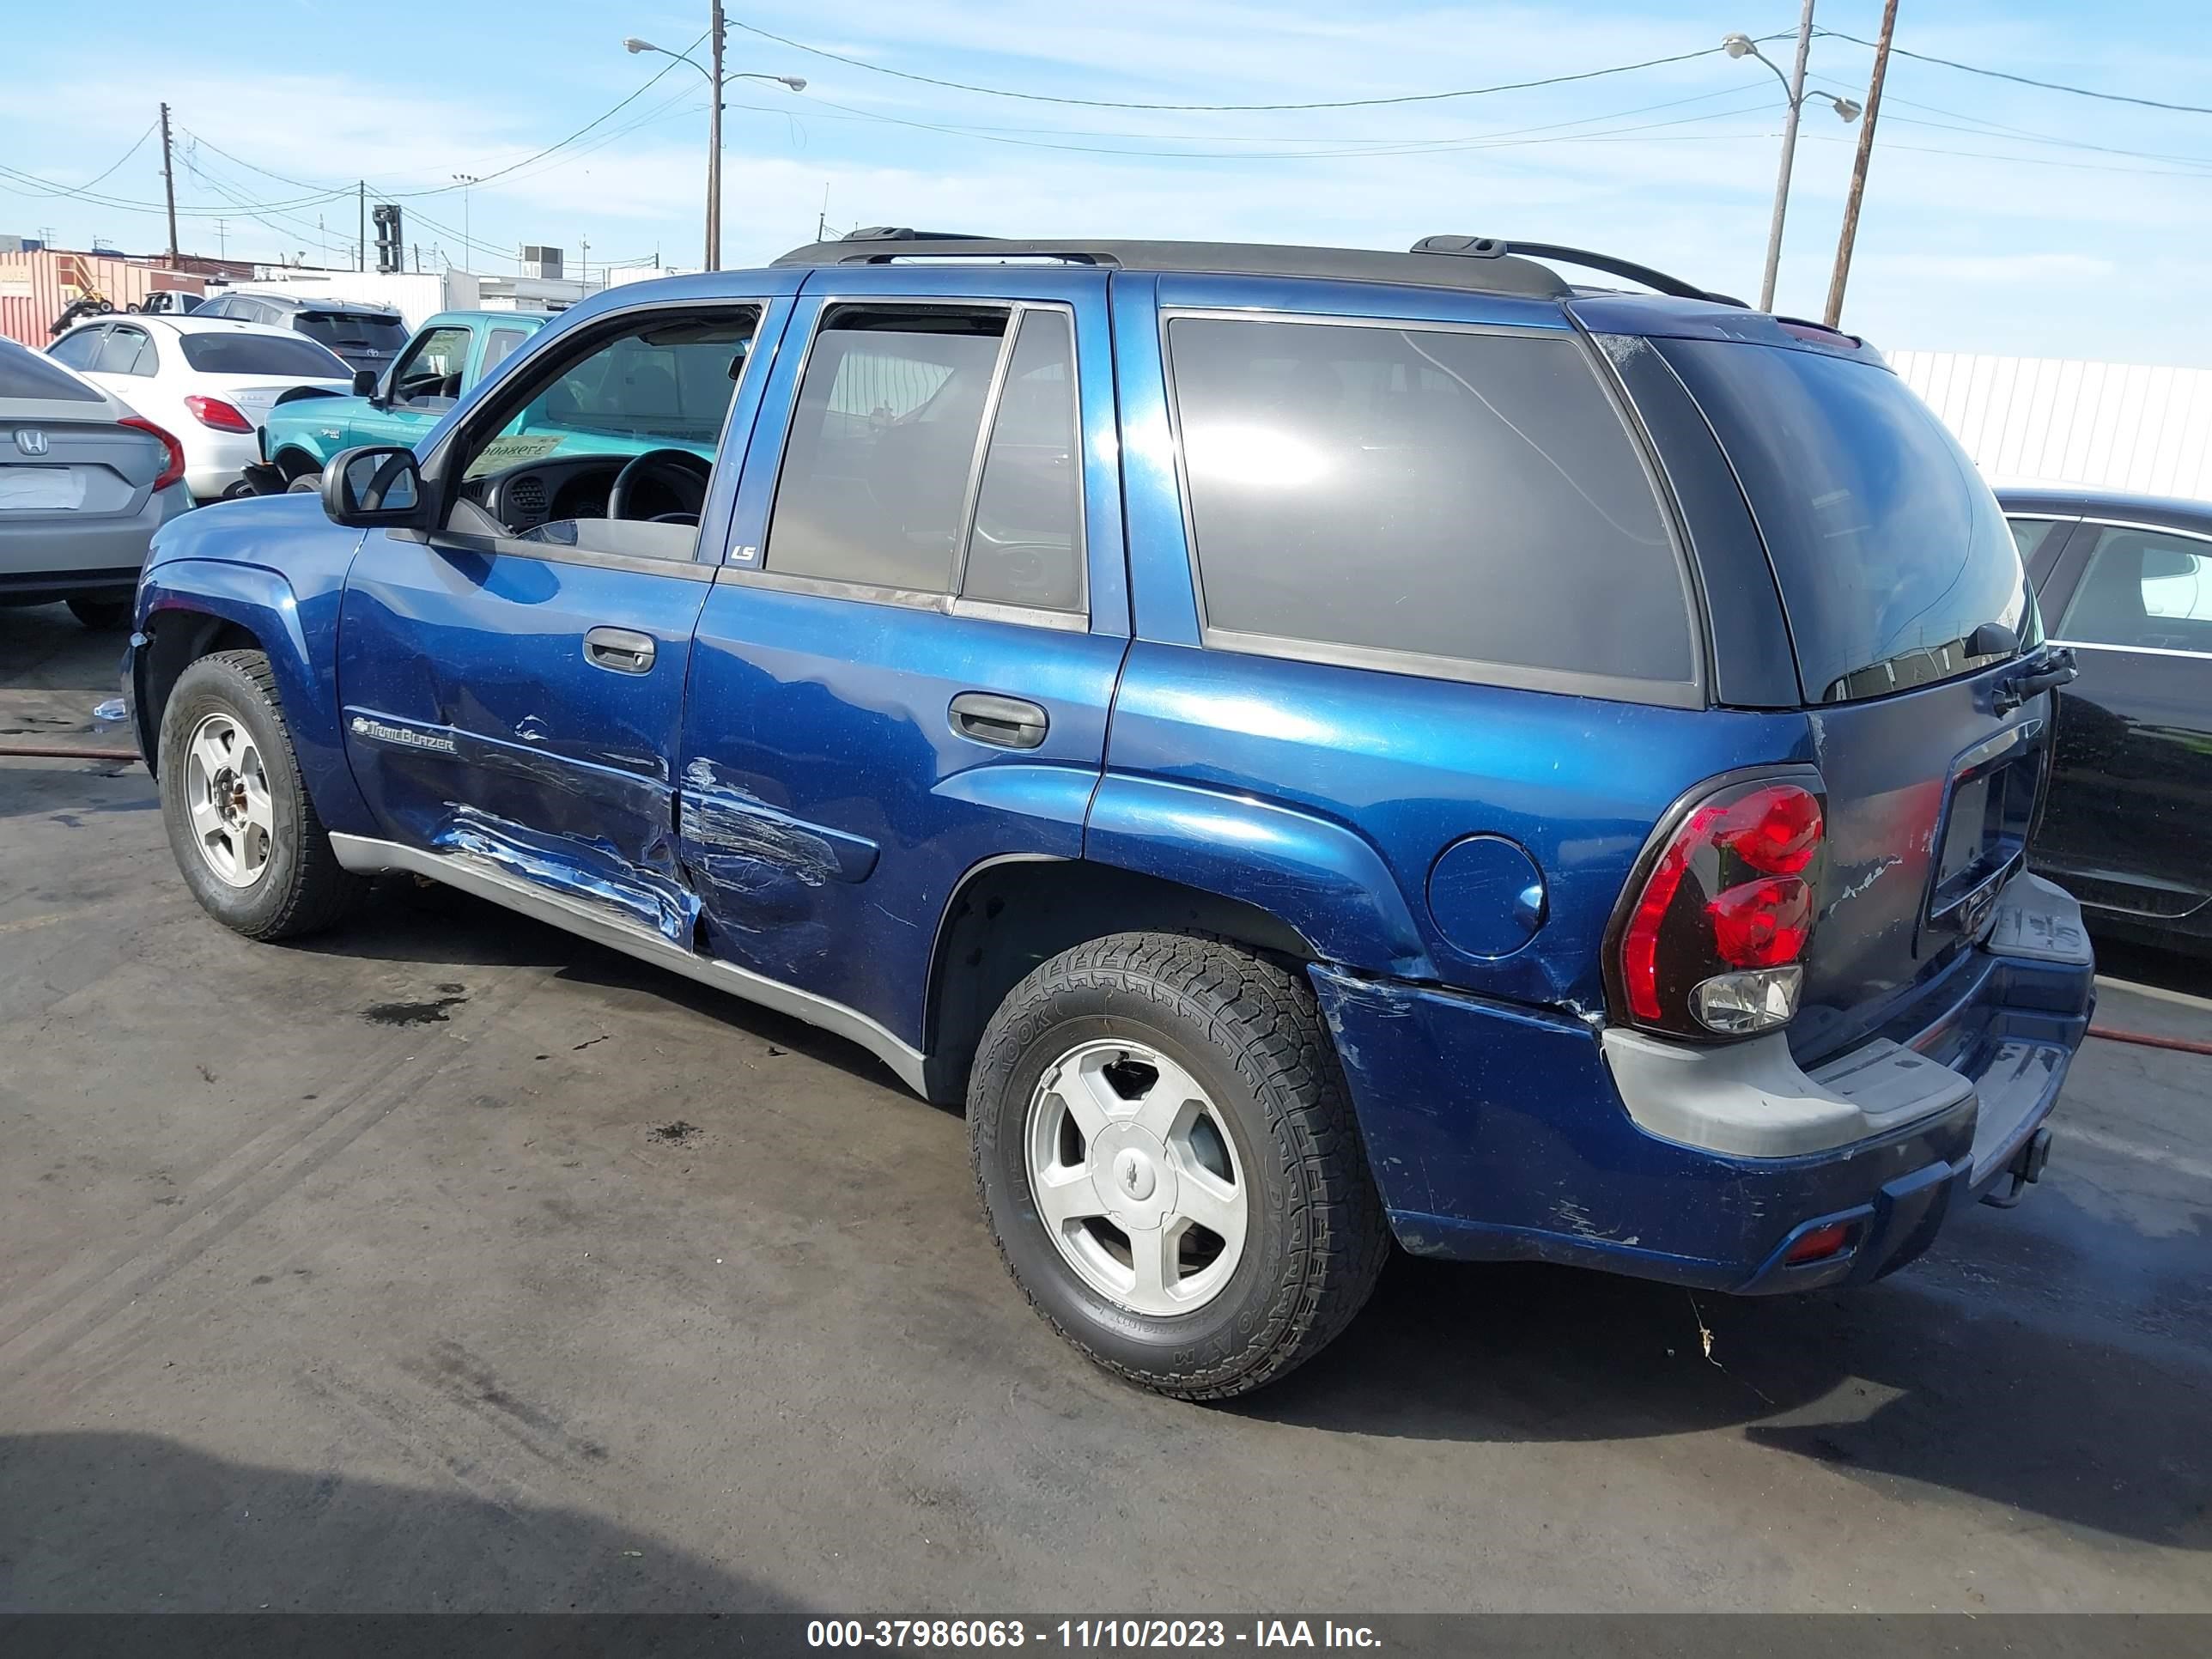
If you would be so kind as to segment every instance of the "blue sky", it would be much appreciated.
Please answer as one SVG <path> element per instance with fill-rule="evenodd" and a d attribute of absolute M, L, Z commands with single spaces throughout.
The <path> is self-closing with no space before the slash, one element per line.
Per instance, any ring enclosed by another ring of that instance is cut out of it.
<path fill-rule="evenodd" d="M 1429 232 L 1468 232 L 1601 247 L 1747 295 L 1757 290 L 1783 118 L 1782 90 L 1763 69 L 1711 52 L 1686 62 L 1535 90 L 1364 109 L 1261 114 L 1079 107 L 974 94 L 899 79 L 732 29 L 731 67 L 806 76 L 805 94 L 745 81 L 732 88 L 725 167 L 725 263 L 761 261 L 830 227 L 891 222 L 1001 233 L 1245 238 L 1401 247 Z M 704 33 L 708 8 L 687 0 L 540 0 L 534 5 L 279 0 L 240 12 L 107 0 L 97 33 L 19 35 L 0 99 L 0 165 L 70 186 L 87 185 L 171 102 L 180 143 L 185 245 L 240 255 L 344 253 L 354 236 L 354 202 L 309 198 L 360 177 L 406 198 L 411 240 L 463 262 L 460 231 L 495 250 L 539 241 L 602 259 L 699 260 L 705 86 L 688 67 L 622 51 L 626 33 L 681 49 Z M 1844 321 L 1883 345 L 2212 366 L 2203 287 L 2212 267 L 2212 118 L 2070 97 L 1899 58 L 1893 66 Z M 1030 0 L 814 0 L 731 8 L 732 19 L 867 64 L 978 85 L 1133 103 L 1251 103 L 1393 96 L 1566 74 L 1712 47 L 1730 29 L 1765 35 L 1795 27 L 1796 0 L 1599 0 L 1591 7 L 1123 0 L 1109 8 L 1051 8 Z M 2175 102 L 2212 105 L 2212 17 L 2200 0 L 1903 0 L 1899 46 L 1996 69 Z M 1856 132 L 1815 101 L 1804 115 L 1778 307 L 1817 316 L 1825 295 Z M 0 175 L 0 230 L 153 250 L 164 238 L 161 215 L 49 195 Z M 159 203 L 157 146 L 149 140 L 90 189 L 120 202 Z M 1814 82 L 1863 98 L 1872 54 L 1841 40 L 1815 42 Z M 453 173 L 494 174 L 580 128 L 664 67 L 670 72 L 580 142 L 461 195 Z M 1820 0 L 1820 26 L 1872 39 L 1881 0 Z"/>

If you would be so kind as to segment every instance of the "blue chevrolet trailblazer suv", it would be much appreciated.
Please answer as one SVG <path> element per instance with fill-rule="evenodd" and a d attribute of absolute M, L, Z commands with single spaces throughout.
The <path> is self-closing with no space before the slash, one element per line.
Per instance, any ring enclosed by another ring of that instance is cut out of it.
<path fill-rule="evenodd" d="M 331 460 L 319 493 L 230 502 L 163 527 L 142 584 L 127 680 L 183 878 L 214 917 L 260 939 L 334 924 L 388 871 L 456 886 L 852 1039 L 930 1100 L 965 1105 L 982 1209 L 1016 1282 L 1062 1335 L 1124 1376 L 1193 1399 L 1253 1389 L 1314 1355 L 1354 1317 L 1388 1253 L 1565 1262 L 1741 1294 L 1866 1283 L 1912 1259 L 1973 1198 L 2010 1203 L 2044 1167 L 2048 1117 L 2093 1005 L 2093 961 L 2075 902 L 2025 866 L 2069 659 L 2048 645 L 2005 521 L 1958 446 L 1866 344 L 1595 253 L 1439 236 L 1406 253 L 1233 245 L 1003 241 L 884 230 L 796 251 L 768 268 L 630 286 L 575 307 L 497 368 L 414 448 L 358 447 Z M 1591 267 L 1656 292 L 1571 286 L 1556 264 Z"/>

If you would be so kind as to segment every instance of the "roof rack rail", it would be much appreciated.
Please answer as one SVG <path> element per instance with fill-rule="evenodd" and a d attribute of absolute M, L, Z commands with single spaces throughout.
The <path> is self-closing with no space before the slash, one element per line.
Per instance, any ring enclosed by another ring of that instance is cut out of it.
<path fill-rule="evenodd" d="M 1603 253 L 1559 245 L 1506 240 L 1503 239 L 1448 234 L 1424 237 L 1410 249 L 1413 253 L 1494 259 L 1510 255 L 1563 261 L 1636 282 L 1674 297 L 1700 300 L 1748 309 L 1744 300 L 1704 289 L 1648 266 Z"/>
<path fill-rule="evenodd" d="M 1572 289 L 1550 267 L 1502 252 L 1479 268 L 1371 249 L 1281 246 L 1268 244 L 1074 238 L 1036 240 L 959 236 L 896 227 L 878 227 L 791 250 L 772 262 L 778 266 L 883 265 L 910 261 L 1054 262 L 1117 270 L 1155 272 L 1320 278 L 1474 290 L 1556 301 L 1570 297 Z"/>

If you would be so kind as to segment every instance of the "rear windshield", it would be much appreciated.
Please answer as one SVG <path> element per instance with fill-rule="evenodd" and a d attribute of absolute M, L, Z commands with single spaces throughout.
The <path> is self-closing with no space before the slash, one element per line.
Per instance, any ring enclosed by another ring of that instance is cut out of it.
<path fill-rule="evenodd" d="M 352 371 L 329 350 L 307 339 L 271 335 L 221 332 L 189 332 L 183 335 L 182 348 L 187 364 L 196 371 L 221 374 L 292 375 L 307 379 L 349 379 Z"/>
<path fill-rule="evenodd" d="M 1740 477 L 1776 568 L 1807 700 L 1833 702 L 1875 696 L 1972 672 L 1998 657 L 1969 655 L 1966 642 L 1984 623 L 2002 623 L 2023 647 L 2040 641 L 2039 626 L 2015 542 L 1996 501 L 1966 454 L 1935 416 L 1885 367 L 1811 352 L 1736 343 L 1667 340 L 1659 345 L 1707 414 Z"/>
<path fill-rule="evenodd" d="M 410 335 L 403 321 L 398 318 L 356 313 L 304 312 L 295 319 L 298 331 L 334 349 L 393 354 L 404 345 Z"/>
<path fill-rule="evenodd" d="M 68 371 L 13 342 L 0 339 L 0 399 L 54 400 L 103 402 L 104 394 Z"/>

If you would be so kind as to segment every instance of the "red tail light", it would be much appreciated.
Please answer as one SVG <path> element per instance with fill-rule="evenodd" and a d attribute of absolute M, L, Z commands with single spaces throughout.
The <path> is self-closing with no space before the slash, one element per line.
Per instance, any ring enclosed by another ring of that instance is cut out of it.
<path fill-rule="evenodd" d="M 118 422 L 121 426 L 146 433 L 158 441 L 166 453 L 164 463 L 152 486 L 156 492 L 176 483 L 185 475 L 185 456 L 179 441 L 166 429 L 147 420 L 135 416 L 127 416 Z"/>
<path fill-rule="evenodd" d="M 1654 860 L 1620 927 L 1616 967 L 1620 1000 L 1637 1024 L 1690 1036 L 1745 1036 L 1778 1026 L 1793 1016 L 1802 983 L 1802 961 L 1813 929 L 1825 825 L 1821 798 L 1804 783 L 1777 780 L 1729 786 L 1695 805 Z"/>
<path fill-rule="evenodd" d="M 223 400 L 195 394 L 185 396 L 183 400 L 187 409 L 201 424 L 213 429 L 241 434 L 252 432 L 253 428 L 244 414 L 234 405 Z"/>

